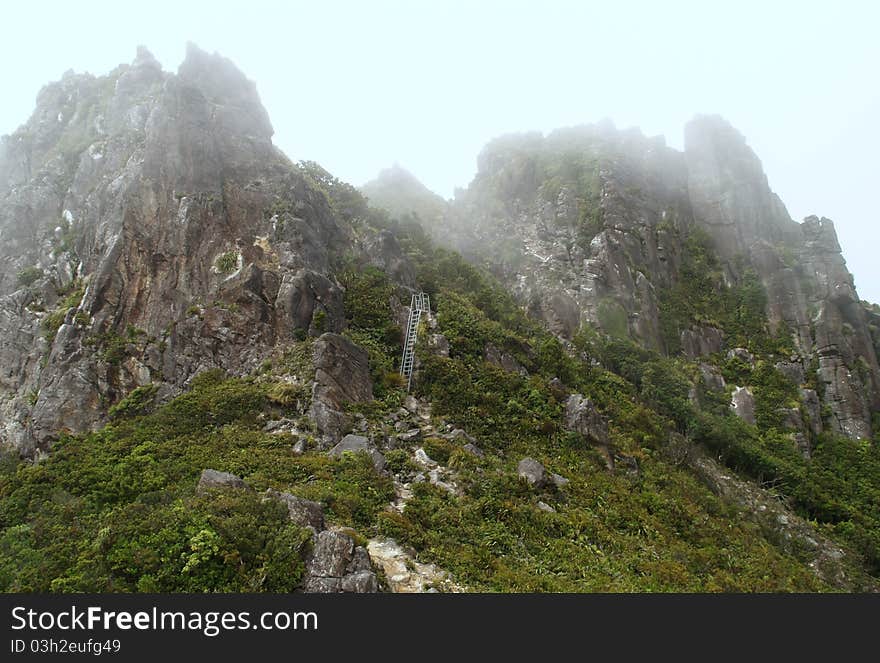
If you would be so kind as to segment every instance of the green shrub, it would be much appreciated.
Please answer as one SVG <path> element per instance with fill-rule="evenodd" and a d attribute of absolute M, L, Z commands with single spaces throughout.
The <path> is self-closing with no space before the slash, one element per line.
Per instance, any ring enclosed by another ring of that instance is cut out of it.
<path fill-rule="evenodd" d="M 68 312 L 73 308 L 78 307 L 82 300 L 85 290 L 85 285 L 80 281 L 75 281 L 64 293 L 63 298 L 58 304 L 55 310 L 45 316 L 42 322 L 43 334 L 50 345 L 54 342 L 55 337 L 58 331 L 64 322 Z"/>
<path fill-rule="evenodd" d="M 227 251 L 216 258 L 214 262 L 214 266 L 218 273 L 223 275 L 230 274 L 235 271 L 238 265 L 239 257 L 239 253 L 235 251 Z"/>
<path fill-rule="evenodd" d="M 108 414 L 111 419 L 122 418 L 137 416 L 147 413 L 153 406 L 158 389 L 158 385 L 154 384 L 149 384 L 136 388 L 125 398 L 109 409 Z"/>
<path fill-rule="evenodd" d="M 17 283 L 22 286 L 27 287 L 33 284 L 34 282 L 43 277 L 44 273 L 42 269 L 36 266 L 32 266 L 23 269 L 16 273 Z"/>
<path fill-rule="evenodd" d="M 429 437 L 423 441 L 422 446 L 427 455 L 433 460 L 443 465 L 448 465 L 451 454 L 455 448 L 449 441 L 444 439 L 435 437 Z"/>

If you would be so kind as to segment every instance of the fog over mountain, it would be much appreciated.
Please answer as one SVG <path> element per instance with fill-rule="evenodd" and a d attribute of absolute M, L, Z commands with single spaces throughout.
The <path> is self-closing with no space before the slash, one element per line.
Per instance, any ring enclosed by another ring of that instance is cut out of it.
<path fill-rule="evenodd" d="M 161 40 L 152 31 L 153 14 L 117 33 L 65 8 L 66 56 L 34 54 L 33 63 L 102 61 L 124 36 L 143 31 L 161 43 L 183 31 L 204 32 L 205 44 L 188 41 L 170 66 L 139 39 L 127 45 L 127 56 L 92 73 L 72 70 L 45 79 L 0 144 L 0 592 L 196 592 L 864 592 L 880 590 L 880 308 L 865 300 L 838 234 L 846 224 L 822 212 L 800 216 L 776 180 L 780 171 L 805 178 L 797 190 L 807 198 L 819 189 L 801 168 L 768 168 L 765 151 L 809 164 L 803 145 L 821 146 L 828 118 L 801 132 L 798 146 L 766 138 L 779 121 L 781 91 L 760 85 L 782 69 L 786 34 L 743 10 L 722 20 L 695 7 L 622 13 L 563 5 L 448 5 L 417 12 L 399 5 L 289 11 L 280 3 L 170 12 Z M 866 177 L 860 155 L 875 134 L 864 124 L 862 141 L 823 172 L 826 192 Z M 787 83 L 830 82 L 821 57 L 808 49 Z M 778 55 L 758 65 L 720 48 L 750 40 Z M 864 85 L 848 97 L 847 111 L 873 103 Z M 804 28 L 828 16 L 806 9 L 788 21 Z M 750 73 L 748 103 L 727 97 L 744 84 L 731 72 Z M 71 43 L 70 34 L 94 35 L 99 51 Z M 836 53 L 857 54 L 857 27 Z M 674 118 L 681 143 L 657 134 Z M 810 115 L 787 110 L 789 126 Z M 708 102 L 726 112 L 694 112 Z"/>
<path fill-rule="evenodd" d="M 868 2 L 745 2 L 721 9 L 699 2 L 464 2 L 256 2 L 157 2 L 133 20 L 114 3 L 101 1 L 53 6 L 51 22 L 38 4 L 16 3 L 4 8 L 5 23 L 15 26 L 0 45 L 4 68 L 4 104 L 0 112 L 0 134 L 12 132 L 27 117 L 39 86 L 70 68 L 101 75 L 130 58 L 131 44 L 146 44 L 166 69 L 173 70 L 183 56 L 183 44 L 190 40 L 230 57 L 255 80 L 276 128 L 275 143 L 293 158 L 315 160 L 344 180 L 359 186 L 396 161 L 443 197 L 452 197 L 455 186 L 466 186 L 476 171 L 475 155 L 490 138 L 509 132 L 553 129 L 610 119 L 620 128 L 638 126 L 647 135 L 664 135 L 669 146 L 683 148 L 683 126 L 697 113 L 719 113 L 741 130 L 763 162 L 773 186 L 797 221 L 812 214 L 834 218 L 845 254 L 863 298 L 880 302 L 880 277 L 872 249 L 880 243 L 880 219 L 871 194 L 878 184 L 873 156 L 880 152 L 880 90 L 873 84 L 880 48 L 873 32 L 880 9 Z"/>

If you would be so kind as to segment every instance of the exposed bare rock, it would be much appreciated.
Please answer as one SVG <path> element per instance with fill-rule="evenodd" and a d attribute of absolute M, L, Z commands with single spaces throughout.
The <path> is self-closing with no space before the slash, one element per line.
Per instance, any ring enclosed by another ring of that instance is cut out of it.
<path fill-rule="evenodd" d="M 557 292 L 552 294 L 543 302 L 540 310 L 543 318 L 552 332 L 564 338 L 572 338 L 580 326 L 580 311 L 576 301 L 566 293 Z"/>
<path fill-rule="evenodd" d="M 344 437 L 338 444 L 328 451 L 328 455 L 335 458 L 340 458 L 345 452 L 357 453 L 361 452 L 365 453 L 370 457 L 374 467 L 379 473 L 385 468 L 385 459 L 383 455 L 368 438 L 361 436 L 349 434 Z"/>
<path fill-rule="evenodd" d="M 722 374 L 717 368 L 709 364 L 701 363 L 699 367 L 701 377 L 704 387 L 711 391 L 722 392 L 726 387 L 726 383 Z"/>
<path fill-rule="evenodd" d="M 378 591 L 377 579 L 365 549 L 356 545 L 353 538 L 344 532 L 336 530 L 326 530 L 318 533 L 314 538 L 312 548 L 306 559 L 305 575 L 301 584 L 301 591 L 308 593 L 334 593 L 339 592 L 374 593 Z"/>
<path fill-rule="evenodd" d="M 404 548 L 392 539 L 373 539 L 368 542 L 367 549 L 373 564 L 383 570 L 388 583 L 388 589 L 395 593 L 423 593 L 431 590 L 445 592 L 461 592 L 465 589 L 454 582 L 447 572 L 433 564 L 424 564 L 414 559 L 414 553 Z"/>
<path fill-rule="evenodd" d="M 721 352 L 723 345 L 723 335 L 721 331 L 713 327 L 704 326 L 692 329 L 687 329 L 682 331 L 680 340 L 683 353 L 689 358 L 693 359 Z"/>
<path fill-rule="evenodd" d="M 245 488 L 246 484 L 241 478 L 233 474 L 212 469 L 205 469 L 202 472 L 196 488 L 197 492 L 201 493 L 207 490 L 218 488 Z"/>
<path fill-rule="evenodd" d="M 553 480 L 542 464 L 535 460 L 527 457 L 522 459 L 518 464 L 517 468 L 518 476 L 526 480 L 530 486 L 537 488 L 543 488 L 552 484 Z"/>
<path fill-rule="evenodd" d="M 351 426 L 351 418 L 342 411 L 344 403 L 366 402 L 372 399 L 372 383 L 369 371 L 368 355 L 365 351 L 346 338 L 337 334 L 327 333 L 317 339 L 314 348 L 315 379 L 310 414 L 324 438 L 325 444 L 337 442 Z"/>
<path fill-rule="evenodd" d="M 282 338 L 290 338 L 297 329 L 314 336 L 327 332 L 341 332 L 345 323 L 341 289 L 326 277 L 308 269 L 303 269 L 293 274 L 285 274 L 280 284 L 275 302 L 279 335 Z"/>
<path fill-rule="evenodd" d="M 609 469 L 613 469 L 614 465 L 613 456 L 611 450 L 611 440 L 606 417 L 600 413 L 591 400 L 579 394 L 573 394 L 567 399 L 564 415 L 564 429 L 581 434 L 587 443 L 597 447 L 602 454 Z"/>
<path fill-rule="evenodd" d="M 598 410 L 591 400 L 579 394 L 572 394 L 566 403 L 565 414 L 565 423 L 566 429 L 579 433 L 592 443 L 607 447 L 610 443 L 607 419 Z"/>
<path fill-rule="evenodd" d="M 197 372 L 218 366 L 235 375 L 251 371 L 299 326 L 311 332 L 338 330 L 342 321 L 340 294 L 318 276 L 329 273 L 331 252 L 357 249 L 324 195 L 271 144 L 272 128 L 252 83 L 230 61 L 190 46 L 177 74 L 166 73 L 144 48 L 133 61 L 102 77 L 71 74 L 41 90 L 34 114 L 21 129 L 0 141 L 0 425 L 0 445 L 15 447 L 27 455 L 48 447 L 63 429 L 78 433 L 99 425 L 107 408 L 136 386 L 152 382 L 172 396 Z M 59 330 L 43 341 L 42 323 L 71 293 L 82 292 Z M 104 343 L 127 334 L 130 329 L 139 331 L 119 361 L 104 362 Z M 25 267 L 40 275 L 28 290 L 20 292 L 15 275 Z"/>
<path fill-rule="evenodd" d="M 431 351 L 438 356 L 447 357 L 449 356 L 450 346 L 447 338 L 442 334 L 431 334 L 428 338 L 428 346 Z"/>
<path fill-rule="evenodd" d="M 266 491 L 266 498 L 281 501 L 287 506 L 291 522 L 303 527 L 311 527 L 316 531 L 320 531 L 324 529 L 324 511 L 323 507 L 320 503 L 305 499 L 285 492 L 281 492 L 270 489 Z"/>
<path fill-rule="evenodd" d="M 747 423 L 754 425 L 756 423 L 755 412 L 755 404 L 754 397 L 751 390 L 747 387 L 742 387 L 736 386 L 732 394 L 730 405 L 731 409 L 735 415 Z"/>
<path fill-rule="evenodd" d="M 783 361 L 775 363 L 775 368 L 781 373 L 790 381 L 797 385 L 801 385 L 804 381 L 805 377 L 805 372 L 802 364 L 794 361 Z"/>
<path fill-rule="evenodd" d="M 800 393 L 805 412 L 808 425 L 813 437 L 817 436 L 822 432 L 823 428 L 821 413 L 821 404 L 818 395 L 815 390 L 809 389 L 801 389 Z"/>

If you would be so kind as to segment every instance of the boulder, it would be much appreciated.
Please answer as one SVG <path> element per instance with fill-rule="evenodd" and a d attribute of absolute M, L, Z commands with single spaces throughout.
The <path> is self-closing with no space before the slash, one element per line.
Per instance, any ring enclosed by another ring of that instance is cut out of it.
<path fill-rule="evenodd" d="M 358 403 L 372 400 L 372 383 L 369 371 L 369 364 L 367 352 L 344 337 L 333 333 L 325 333 L 315 341 L 313 358 L 315 369 L 315 376 L 310 413 L 323 437 L 323 443 L 327 445 L 337 442 L 351 426 L 353 420 L 341 410 L 345 403 Z"/>
<path fill-rule="evenodd" d="M 748 387 L 742 387 L 736 386 L 731 398 L 730 406 L 735 415 L 747 423 L 754 425 L 756 423 L 755 412 L 755 402 L 753 394 Z"/>
<path fill-rule="evenodd" d="M 283 502 L 287 507 L 290 521 L 302 527 L 311 527 L 318 531 L 324 530 L 324 511 L 323 507 L 320 503 L 309 500 L 284 492 L 279 492 L 272 489 L 268 489 L 265 494 L 267 499 L 274 499 Z"/>
<path fill-rule="evenodd" d="M 598 410 L 590 399 L 578 394 L 572 394 L 566 402 L 564 417 L 564 425 L 566 430 L 580 433 L 588 442 L 604 447 L 608 447 L 610 443 L 610 435 L 607 420 Z"/>
<path fill-rule="evenodd" d="M 340 578 L 346 574 L 346 570 L 353 557 L 355 545 L 351 537 L 341 532 L 329 530 L 325 530 L 317 534 L 311 552 L 306 561 L 306 575 L 313 577 L 333 577 Z"/>
<path fill-rule="evenodd" d="M 570 480 L 558 474 L 554 473 L 550 475 L 550 480 L 558 489 L 562 489 L 570 483 Z"/>
<path fill-rule="evenodd" d="M 235 488 L 239 489 L 246 488 L 245 482 L 239 477 L 233 474 L 212 469 L 203 469 L 197 485 L 196 493 L 202 493 L 210 489 L 225 488 Z"/>
<path fill-rule="evenodd" d="M 305 575 L 300 587 L 302 591 L 309 593 L 332 593 L 339 592 L 370 593 L 378 591 L 378 582 L 372 567 L 368 553 L 363 547 L 356 546 L 353 538 L 344 532 L 333 530 L 324 530 L 314 538 L 312 549 L 305 559 Z"/>
<path fill-rule="evenodd" d="M 530 486 L 537 488 L 542 488 L 549 485 L 553 482 L 542 464 L 532 458 L 526 457 L 520 461 L 517 468 L 518 476 L 526 480 Z"/>
<path fill-rule="evenodd" d="M 340 588 L 342 592 L 351 593 L 374 593 L 378 592 L 378 580 L 376 574 L 372 571 L 359 571 L 346 575 L 341 579 Z"/>
<path fill-rule="evenodd" d="M 336 445 L 328 452 L 328 455 L 335 458 L 341 458 L 344 452 L 350 452 L 356 453 L 361 452 L 365 453 L 370 457 L 374 467 L 379 473 L 385 468 L 385 459 L 383 455 L 369 439 L 358 435 L 348 434 Z"/>

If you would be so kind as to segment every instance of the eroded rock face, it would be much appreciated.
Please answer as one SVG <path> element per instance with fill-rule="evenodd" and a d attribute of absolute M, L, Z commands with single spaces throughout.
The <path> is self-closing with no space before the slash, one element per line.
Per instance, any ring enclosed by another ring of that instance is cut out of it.
<path fill-rule="evenodd" d="M 280 338 L 291 338 L 299 330 L 313 336 L 326 332 L 341 332 L 345 325 L 342 290 L 328 278 L 311 270 L 303 269 L 293 274 L 286 274 L 280 284 L 275 301 L 278 329 Z"/>
<path fill-rule="evenodd" d="M 804 367 L 803 378 L 793 365 L 787 373 L 799 384 L 819 379 L 833 429 L 851 437 L 870 436 L 871 413 L 880 409 L 880 369 L 877 362 L 880 322 L 869 328 L 868 316 L 880 317 L 860 305 L 830 220 L 811 216 L 798 225 L 770 188 L 760 162 L 741 134 L 718 116 L 699 116 L 686 126 L 684 152 L 668 149 L 661 139 L 646 138 L 637 131 L 618 131 L 607 123 L 556 131 L 546 136 L 530 134 L 504 136 L 491 142 L 480 155 L 477 175 L 446 212 L 444 223 L 430 229 L 436 237 L 477 262 L 490 265 L 532 315 L 563 340 L 571 340 L 583 323 L 663 352 L 671 337 L 661 333 L 660 301 L 663 290 L 679 281 L 687 236 L 694 228 L 704 231 L 719 257 L 723 282 L 736 286 L 754 271 L 765 288 L 770 333 L 791 331 L 798 355 L 788 363 Z M 685 356 L 694 360 L 724 351 L 724 334 L 707 323 L 677 330 L 676 338 Z M 818 375 L 807 374 L 815 361 L 819 366 Z"/>
<path fill-rule="evenodd" d="M 686 329 L 681 332 L 680 340 L 682 351 L 686 357 L 693 359 L 704 357 L 721 352 L 723 345 L 723 335 L 721 331 L 713 327 L 704 326 L 694 329 Z"/>
<path fill-rule="evenodd" d="M 374 593 L 378 591 L 378 583 L 367 552 L 363 547 L 357 546 L 351 536 L 343 532 L 334 530 L 326 530 L 318 533 L 314 538 L 312 548 L 305 561 L 305 575 L 301 585 L 301 591 L 308 593 L 334 593 L 339 592 Z"/>
<path fill-rule="evenodd" d="M 818 380 L 824 383 L 824 399 L 832 414 L 831 428 L 854 439 L 871 436 L 871 412 L 880 408 L 880 370 L 866 315 L 854 289 L 852 276 L 847 270 L 832 221 L 811 215 L 800 224 L 793 222 L 779 199 L 770 189 L 758 159 L 743 137 L 718 117 L 700 117 L 687 125 L 685 153 L 688 165 L 688 189 L 695 220 L 708 230 L 719 253 L 726 259 L 730 278 L 737 279 L 736 256 L 745 256 L 767 289 L 769 319 L 774 329 L 784 325 L 792 331 L 803 359 L 818 359 Z M 793 365 L 784 367 L 789 378 L 799 384 L 807 378 Z"/>
<path fill-rule="evenodd" d="M 324 529 L 324 512 L 323 507 L 320 503 L 293 495 L 289 493 L 276 491 L 272 489 L 268 489 L 266 493 L 266 498 L 283 502 L 287 507 L 290 521 L 302 527 L 311 527 L 316 531 L 320 531 Z"/>
<path fill-rule="evenodd" d="M 732 412 L 738 417 L 747 423 L 754 425 L 756 423 L 755 412 L 755 401 L 752 392 L 749 388 L 736 386 L 732 394 L 730 405 Z"/>
<path fill-rule="evenodd" d="M 314 348 L 314 365 L 316 370 L 310 414 L 322 434 L 326 444 L 338 442 L 351 425 L 350 418 L 342 412 L 343 404 L 368 401 L 372 399 L 372 383 L 369 371 L 368 355 L 365 351 L 346 338 L 337 334 L 327 333 L 317 339 Z"/>
<path fill-rule="evenodd" d="M 144 48 L 133 61 L 102 77 L 70 74 L 40 91 L 35 113 L 22 128 L 0 142 L 0 443 L 28 454 L 47 447 L 61 430 L 84 431 L 99 424 L 107 408 L 136 386 L 158 381 L 169 396 L 182 389 L 193 374 L 219 366 L 236 375 L 256 368 L 274 347 L 300 328 L 311 334 L 342 329 L 341 294 L 329 277 L 334 252 L 358 251 L 324 195 L 271 144 L 272 126 L 252 84 L 230 61 L 191 46 L 177 74 L 166 73 Z M 105 345 L 136 329 L 120 360 L 106 361 Z M 50 314 L 65 318 L 60 329 L 44 329 Z M 18 282 L 21 270 L 37 276 L 26 284 Z"/>

